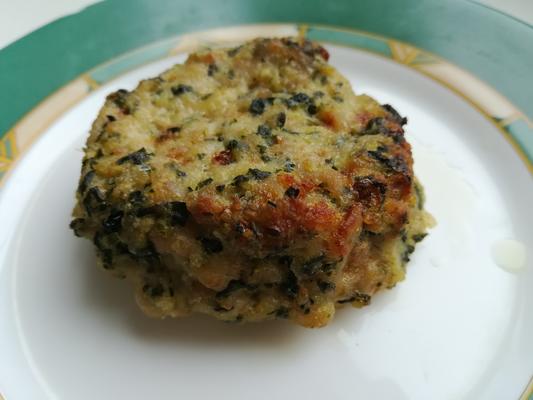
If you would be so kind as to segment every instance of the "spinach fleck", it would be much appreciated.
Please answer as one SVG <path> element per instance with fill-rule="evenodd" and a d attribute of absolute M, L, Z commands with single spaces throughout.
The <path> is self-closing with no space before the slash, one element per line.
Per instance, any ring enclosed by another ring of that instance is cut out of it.
<path fill-rule="evenodd" d="M 78 188 L 78 192 L 82 194 L 86 191 L 88 186 L 94 178 L 96 174 L 94 170 L 90 170 L 90 171 L 86 173 L 84 177 L 82 178 Z"/>
<path fill-rule="evenodd" d="M 175 96 L 179 96 L 183 94 L 188 93 L 193 91 L 193 88 L 189 85 L 181 84 L 179 84 L 176 86 L 171 87 L 171 91 Z"/>
<path fill-rule="evenodd" d="M 367 294 L 361 293 L 356 291 L 353 296 L 349 298 L 337 301 L 337 303 L 341 304 L 348 303 L 356 302 L 362 305 L 367 305 L 369 304 L 371 300 L 371 296 Z"/>
<path fill-rule="evenodd" d="M 301 191 L 297 188 L 291 186 L 285 191 L 285 195 L 290 198 L 294 199 L 297 198 L 300 192 Z"/>
<path fill-rule="evenodd" d="M 258 180 L 263 180 L 267 178 L 271 175 L 271 172 L 259 170 L 260 169 L 258 169 L 253 168 L 248 170 L 248 175 L 252 177 L 253 179 Z"/>
<path fill-rule="evenodd" d="M 121 158 L 117 160 L 116 164 L 121 165 L 125 163 L 130 162 L 135 165 L 142 165 L 149 160 L 152 155 L 152 154 L 148 153 L 144 147 L 140 149 Z"/>
<path fill-rule="evenodd" d="M 128 197 L 128 202 L 135 206 L 136 206 L 140 205 L 144 203 L 146 199 L 142 191 L 138 190 L 131 192 Z"/>
<path fill-rule="evenodd" d="M 322 255 L 312 258 L 305 262 L 302 266 L 302 272 L 306 275 L 311 276 L 318 272 L 321 268 L 323 264 L 325 259 L 325 255 Z"/>
<path fill-rule="evenodd" d="M 91 187 L 87 192 L 84 198 L 83 203 L 87 212 L 89 216 L 96 211 L 102 211 L 106 209 L 108 205 L 105 201 L 104 195 L 98 187 Z"/>
<path fill-rule="evenodd" d="M 204 250 L 207 254 L 212 254 L 219 253 L 223 251 L 223 245 L 221 241 L 217 238 L 213 237 L 212 238 L 206 237 L 202 237 L 199 239 Z"/>
<path fill-rule="evenodd" d="M 210 63 L 208 67 L 208 72 L 207 70 L 208 76 L 213 76 L 214 74 L 214 73 L 218 72 L 218 66 L 214 63 Z"/>
<path fill-rule="evenodd" d="M 102 225 L 104 232 L 107 233 L 119 232 L 122 227 L 122 221 L 124 214 L 123 210 L 112 209 L 108 217 L 103 220 Z"/>
<path fill-rule="evenodd" d="M 171 224 L 174 225 L 184 226 L 187 222 L 189 218 L 190 214 L 187 208 L 186 203 L 178 201 L 170 202 L 167 206 L 169 210 Z"/>
<path fill-rule="evenodd" d="M 286 115 L 284 112 L 280 112 L 277 116 L 276 121 L 276 126 L 279 128 L 283 128 L 286 122 Z"/>
<path fill-rule="evenodd" d="M 252 101 L 249 107 L 249 112 L 253 115 L 259 115 L 263 114 L 266 105 L 264 100 L 260 98 L 257 98 Z"/>
<path fill-rule="evenodd" d="M 322 293 L 325 293 L 334 290 L 336 286 L 334 283 L 326 281 L 319 280 L 317 283 L 317 285 L 319 289 Z"/>
<path fill-rule="evenodd" d="M 403 126 L 403 125 L 407 124 L 407 119 L 406 117 L 402 117 L 397 111 L 397 110 L 392 107 L 391 105 L 387 104 L 383 104 L 382 107 L 392 115 L 393 119 L 401 125 Z"/>
<path fill-rule="evenodd" d="M 198 190 L 208 185 L 213 182 L 213 180 L 212 178 L 208 178 L 198 183 L 196 187 L 196 190 Z"/>

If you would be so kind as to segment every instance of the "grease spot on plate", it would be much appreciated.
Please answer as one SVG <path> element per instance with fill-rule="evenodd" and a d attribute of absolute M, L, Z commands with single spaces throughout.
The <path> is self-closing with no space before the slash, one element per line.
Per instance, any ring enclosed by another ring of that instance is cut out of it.
<path fill-rule="evenodd" d="M 493 260 L 499 267 L 508 272 L 515 273 L 519 272 L 524 268 L 526 260 L 526 248 L 524 244 L 516 240 L 510 239 L 504 239 L 493 243 L 491 251 Z"/>

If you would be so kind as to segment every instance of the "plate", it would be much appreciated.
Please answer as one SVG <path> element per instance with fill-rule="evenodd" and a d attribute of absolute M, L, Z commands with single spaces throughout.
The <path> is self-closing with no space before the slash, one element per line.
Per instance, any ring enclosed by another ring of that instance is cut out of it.
<path fill-rule="evenodd" d="M 270 7 L 234 0 L 218 15 L 204 4 L 159 2 L 159 8 L 145 0 L 131 3 L 131 12 L 124 16 L 119 2 L 102 3 L 44 28 L 0 52 L 0 77 L 7 67 L 13 76 L 27 76 L 23 85 L 14 78 L 4 83 L 11 89 L 36 87 L 29 94 L 3 103 L 0 153 L 5 174 L 0 192 L 0 393 L 5 399 L 180 398 L 260 399 L 379 398 L 410 399 L 524 399 L 531 398 L 533 365 L 533 292 L 533 267 L 529 253 L 533 246 L 532 127 L 527 75 L 528 52 L 519 53 L 502 39 L 490 44 L 501 58 L 483 63 L 483 55 L 465 56 L 464 49 L 477 44 L 477 38 L 446 44 L 440 36 L 449 33 L 442 23 L 458 15 L 494 37 L 486 23 L 506 27 L 509 37 L 533 38 L 533 30 L 490 10 L 468 3 L 448 8 L 408 1 L 379 15 L 382 21 L 375 21 L 379 7 L 370 2 L 352 7 L 345 1 L 322 5 L 274 2 Z M 427 189 L 427 208 L 439 222 L 413 255 L 405 282 L 373 299 L 373 304 L 363 309 L 342 309 L 328 327 L 310 331 L 283 321 L 234 326 L 198 316 L 180 320 L 150 320 L 137 310 L 130 287 L 96 269 L 92 245 L 74 237 L 68 228 L 84 143 L 89 127 L 107 93 L 120 88 L 133 89 L 140 79 L 153 76 L 185 58 L 185 53 L 202 46 L 230 45 L 257 36 L 282 36 L 300 34 L 324 43 L 331 55 L 330 62 L 348 77 L 357 93 L 365 93 L 392 105 L 409 118 L 406 137 L 413 146 L 416 173 Z M 58 41 L 47 49 L 61 50 L 55 59 L 17 69 L 30 54 L 39 56 L 42 44 L 54 38 Z M 422 26 L 414 33 L 397 21 L 400 14 L 407 21 L 440 16 L 433 27 Z M 98 20 L 103 28 L 89 35 L 87 30 Z M 459 23 L 452 39 L 465 32 L 465 25 Z M 121 17 L 115 33 L 111 34 L 111 22 Z M 491 73 L 506 70 L 515 80 Z M 64 34 L 75 26 L 73 37 Z M 46 96 L 36 108 L 31 105 Z"/>

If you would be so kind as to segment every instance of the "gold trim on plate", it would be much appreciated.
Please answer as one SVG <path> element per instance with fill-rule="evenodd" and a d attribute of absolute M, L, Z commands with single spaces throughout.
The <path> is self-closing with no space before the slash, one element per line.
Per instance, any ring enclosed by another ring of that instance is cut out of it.
<path fill-rule="evenodd" d="M 533 376 L 532 376 L 527 386 L 519 399 L 520 400 L 531 400 L 531 399 L 533 396 Z"/>

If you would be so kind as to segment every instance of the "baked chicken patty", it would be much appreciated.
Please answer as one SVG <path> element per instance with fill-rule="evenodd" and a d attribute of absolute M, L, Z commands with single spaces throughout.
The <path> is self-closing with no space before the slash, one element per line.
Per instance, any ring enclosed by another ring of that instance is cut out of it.
<path fill-rule="evenodd" d="M 202 50 L 153 79 L 143 80 L 134 91 L 120 90 L 109 95 L 91 129 L 86 146 L 71 227 L 77 236 L 89 238 L 96 247 L 99 265 L 118 277 L 129 279 L 134 285 L 138 304 L 146 314 L 158 317 L 179 317 L 201 312 L 226 321 L 257 321 L 284 317 L 306 327 L 326 326 L 340 306 L 348 304 L 358 307 L 368 305 L 376 292 L 393 286 L 405 276 L 405 265 L 418 242 L 425 236 L 429 216 L 424 212 L 422 191 L 413 174 L 411 150 L 401 127 L 407 122 L 391 105 L 381 105 L 367 95 L 355 95 L 348 81 L 328 63 L 329 53 L 319 45 L 301 38 L 257 39 L 235 48 Z"/>

